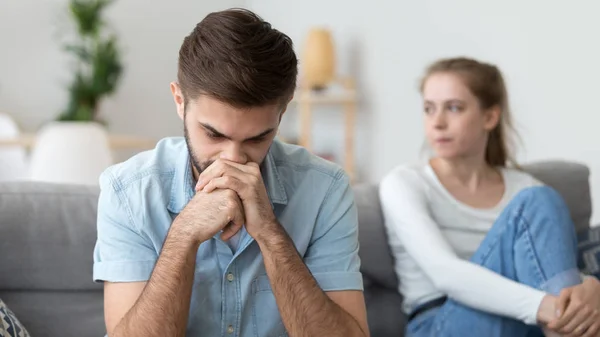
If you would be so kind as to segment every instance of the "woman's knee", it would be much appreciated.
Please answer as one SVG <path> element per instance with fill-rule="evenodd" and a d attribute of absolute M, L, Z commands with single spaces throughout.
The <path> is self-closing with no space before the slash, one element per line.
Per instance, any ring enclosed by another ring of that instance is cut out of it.
<path fill-rule="evenodd" d="M 553 230 L 565 237 L 574 237 L 574 225 L 572 221 L 569 209 L 561 195 L 553 188 L 546 186 L 537 186 L 528 188 L 519 192 L 508 207 L 509 213 L 515 224 L 522 224 L 535 232 L 534 227 L 541 226 L 540 230 L 546 231 Z"/>
<path fill-rule="evenodd" d="M 566 205 L 561 195 L 553 188 L 548 186 L 532 186 L 534 187 L 529 187 L 522 190 L 515 196 L 511 203 L 532 207 L 542 207 L 550 209 L 566 209 Z"/>

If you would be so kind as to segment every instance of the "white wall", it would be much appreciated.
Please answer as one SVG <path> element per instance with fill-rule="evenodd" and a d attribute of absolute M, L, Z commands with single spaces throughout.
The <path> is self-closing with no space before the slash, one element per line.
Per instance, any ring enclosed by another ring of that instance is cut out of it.
<path fill-rule="evenodd" d="M 594 0 L 582 0 L 575 2 L 532 0 L 481 1 L 473 0 L 372 1 L 344 0 L 220 0 L 202 1 L 182 0 L 150 2 L 142 0 L 117 0 L 108 13 L 109 21 L 118 32 L 124 49 L 125 74 L 117 94 L 103 105 L 102 110 L 112 131 L 157 137 L 181 133 L 181 124 L 175 113 L 168 86 L 175 77 L 178 48 L 183 38 L 207 12 L 237 6 L 246 6 L 255 10 L 277 28 L 289 34 L 300 52 L 307 29 L 313 25 L 327 25 L 334 31 L 338 49 L 340 73 L 356 76 L 363 96 L 357 131 L 357 155 L 360 172 L 365 179 L 375 181 L 395 165 L 417 160 L 422 142 L 420 99 L 416 89 L 418 79 L 426 64 L 442 56 L 467 55 L 495 62 L 504 70 L 524 145 L 518 157 L 523 161 L 552 158 L 581 161 L 591 167 L 595 210 L 600 210 L 600 152 L 595 145 L 599 142 L 600 109 L 596 101 L 600 71 L 600 46 L 597 42 L 600 23 L 594 15 L 600 11 L 600 4 Z M 66 29 L 66 0 L 0 0 L 0 110 L 13 114 L 25 130 L 33 131 L 43 123 L 57 116 L 67 101 L 66 87 L 70 81 L 69 60 L 60 48 L 58 33 Z M 338 110 L 323 110 L 315 115 L 316 149 L 339 151 L 342 143 L 342 119 Z M 297 115 L 291 111 L 285 118 L 284 132 L 295 132 Z M 600 212 L 593 221 L 600 221 Z"/>
<path fill-rule="evenodd" d="M 555 158 L 578 161 L 589 165 L 592 171 L 591 181 L 596 212 L 593 221 L 598 223 L 600 210 L 600 109 L 597 99 L 600 88 L 597 82 L 600 77 L 600 46 L 598 42 L 600 2 L 589 0 L 573 2 L 536 0 L 532 1 L 509 0 L 503 1 L 455 0 L 390 1 L 306 0 L 302 1 L 248 0 L 248 5 L 296 41 L 300 50 L 307 29 L 313 25 L 326 25 L 333 29 L 338 47 L 341 71 L 356 73 L 367 97 L 361 113 L 363 123 L 359 127 L 359 142 L 367 145 L 359 148 L 359 163 L 369 179 L 375 181 L 396 165 L 417 160 L 423 139 L 420 98 L 416 89 L 419 76 L 428 63 L 440 57 L 460 55 L 468 55 L 499 64 L 507 79 L 512 105 L 523 143 L 518 159 L 524 161 Z M 349 55 L 351 51 L 358 51 L 358 56 Z M 331 141 L 322 136 L 323 143 Z"/>
<path fill-rule="evenodd" d="M 176 114 L 169 87 L 169 83 L 176 78 L 178 50 L 184 38 L 206 14 L 212 11 L 244 5 L 244 0 L 196 1 L 186 0 L 158 1 L 136 0 L 117 0 L 107 10 L 107 19 L 118 34 L 123 50 L 124 74 L 116 95 L 106 101 L 101 108 L 103 117 L 108 121 L 111 131 L 153 137 L 182 134 L 182 125 Z M 67 0 L 1 0 L 0 5 L 0 110 L 12 114 L 26 131 L 34 131 L 43 123 L 56 117 L 67 103 L 67 86 L 72 78 L 69 66 L 70 56 L 61 50 L 61 35 L 69 32 L 67 9 Z"/>

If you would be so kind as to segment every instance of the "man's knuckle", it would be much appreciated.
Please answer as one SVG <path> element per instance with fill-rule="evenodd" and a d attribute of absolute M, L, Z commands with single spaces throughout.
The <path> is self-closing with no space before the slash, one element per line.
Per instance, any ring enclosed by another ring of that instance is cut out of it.
<path fill-rule="evenodd" d="M 235 201 L 231 198 L 229 199 L 227 199 L 226 204 L 226 208 L 230 210 L 234 209 L 236 205 Z"/>

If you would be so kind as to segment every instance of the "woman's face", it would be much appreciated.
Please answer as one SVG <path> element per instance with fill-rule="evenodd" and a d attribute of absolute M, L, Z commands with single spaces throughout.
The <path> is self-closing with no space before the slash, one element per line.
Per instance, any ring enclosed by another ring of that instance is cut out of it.
<path fill-rule="evenodd" d="M 496 127 L 499 117 L 499 108 L 485 110 L 481 109 L 479 101 L 473 94 L 458 75 L 448 72 L 430 74 L 422 88 L 426 139 L 438 158 L 453 159 L 464 157 L 484 156 L 487 141 L 488 133 Z"/>

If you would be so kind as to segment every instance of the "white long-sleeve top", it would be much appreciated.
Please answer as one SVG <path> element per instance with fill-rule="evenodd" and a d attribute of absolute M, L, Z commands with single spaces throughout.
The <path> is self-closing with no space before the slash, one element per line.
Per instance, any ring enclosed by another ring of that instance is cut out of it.
<path fill-rule="evenodd" d="M 488 209 L 473 208 L 455 199 L 441 184 L 430 165 L 416 167 L 408 166 L 397 167 L 384 178 L 380 185 L 380 195 L 388 238 L 395 260 L 395 271 L 400 281 L 399 290 L 404 297 L 404 312 L 409 313 L 421 304 L 444 295 L 472 308 L 520 320 L 528 324 L 536 324 L 537 311 L 546 293 L 506 278 L 483 267 L 468 261 L 477 249 L 499 215 L 513 197 L 521 190 L 541 183 L 531 176 L 518 170 L 508 169 L 501 170 L 505 185 L 505 191 L 501 200 L 495 207 Z"/>

